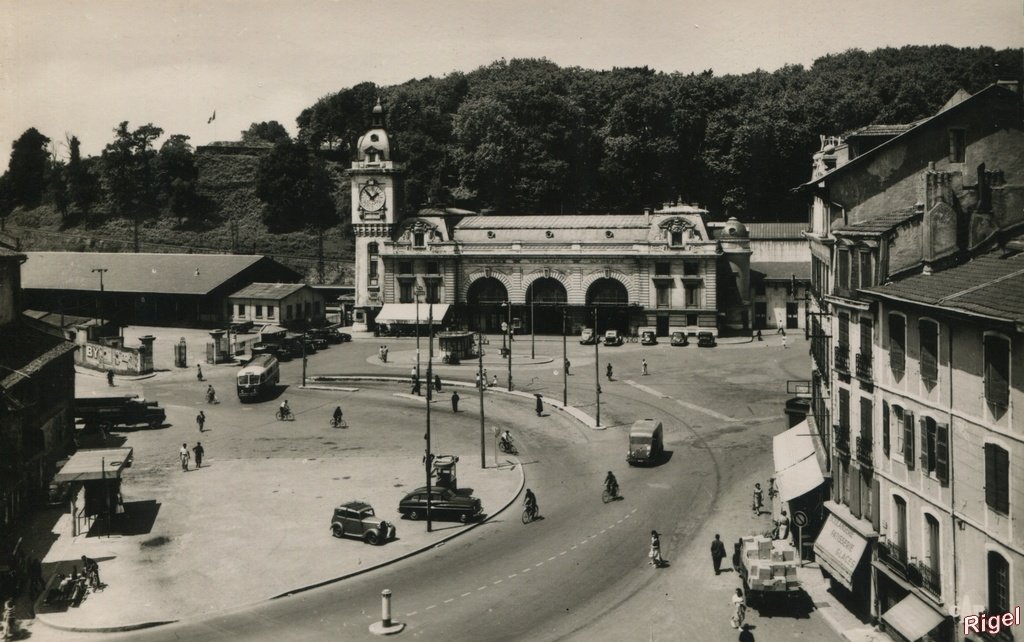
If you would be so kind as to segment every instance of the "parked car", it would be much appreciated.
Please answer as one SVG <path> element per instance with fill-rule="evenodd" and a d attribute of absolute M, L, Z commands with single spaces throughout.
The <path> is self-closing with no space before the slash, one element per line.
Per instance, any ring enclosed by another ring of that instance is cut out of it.
<path fill-rule="evenodd" d="M 581 334 L 579 343 L 582 345 L 591 345 L 595 343 L 595 335 L 593 330 L 589 328 L 583 328 Z"/>
<path fill-rule="evenodd" d="M 327 349 L 329 346 L 328 340 L 323 336 L 318 333 L 312 331 L 304 335 L 304 340 L 307 341 L 307 352 L 310 345 L 316 351 Z"/>
<path fill-rule="evenodd" d="M 342 342 L 341 338 L 337 333 L 330 329 L 326 328 L 312 328 L 307 331 L 307 334 L 317 339 L 321 339 L 328 344 L 337 344 Z"/>
<path fill-rule="evenodd" d="M 451 489 L 436 486 L 430 488 L 431 519 L 455 519 L 465 522 L 480 515 L 482 511 L 481 501 L 477 497 L 459 495 Z M 407 494 L 399 503 L 399 511 L 403 516 L 413 520 L 425 519 L 427 512 L 427 487 L 421 487 Z"/>
<path fill-rule="evenodd" d="M 230 324 L 230 331 L 237 334 L 247 333 L 253 330 L 254 322 L 250 320 L 245 321 L 235 322 Z"/>
<path fill-rule="evenodd" d="M 282 362 L 291 361 L 293 358 L 289 350 L 277 344 L 267 343 L 256 343 L 251 350 L 251 355 L 254 357 L 260 354 L 270 354 L 275 356 Z"/>
<path fill-rule="evenodd" d="M 607 330 L 604 336 L 604 345 L 609 346 L 621 346 L 623 343 L 623 339 L 617 330 Z"/>
<path fill-rule="evenodd" d="M 340 538 L 345 536 L 358 538 L 369 544 L 380 545 L 394 539 L 396 535 L 396 528 L 392 523 L 376 519 L 374 509 L 368 503 L 360 501 L 350 501 L 335 508 L 331 522 L 331 531 L 334 537 Z"/>
<path fill-rule="evenodd" d="M 698 332 L 698 347 L 713 347 L 717 346 L 715 337 L 713 333 L 709 332 Z"/>
<path fill-rule="evenodd" d="M 147 401 L 135 395 L 76 398 L 73 405 L 76 422 L 83 424 L 83 429 L 90 430 L 100 427 L 105 427 L 109 430 L 121 426 L 147 425 L 152 428 L 158 428 L 166 423 L 166 412 L 157 401 Z"/>
<path fill-rule="evenodd" d="M 352 342 L 352 335 L 348 333 L 339 330 L 335 330 L 335 334 L 341 338 L 341 342 Z"/>
<path fill-rule="evenodd" d="M 657 338 L 656 331 L 652 330 L 642 330 L 640 334 L 641 336 L 640 341 L 642 345 L 655 345 L 658 343 Z"/>
<path fill-rule="evenodd" d="M 688 337 L 686 333 L 677 331 L 672 333 L 670 342 L 671 346 L 688 346 Z"/>

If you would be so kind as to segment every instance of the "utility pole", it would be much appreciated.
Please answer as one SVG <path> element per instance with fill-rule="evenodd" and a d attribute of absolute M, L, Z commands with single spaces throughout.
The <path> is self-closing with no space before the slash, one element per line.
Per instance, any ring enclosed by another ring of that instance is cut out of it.
<path fill-rule="evenodd" d="M 485 456 L 485 428 L 484 405 L 484 385 L 479 385 L 482 380 L 483 374 L 483 336 L 481 331 L 478 331 L 478 389 L 480 405 L 480 431 L 481 465 L 482 469 L 486 469 Z"/>
<path fill-rule="evenodd" d="M 414 288 L 415 301 L 416 305 L 416 379 L 420 379 L 420 329 L 419 304 L 421 289 L 418 284 Z"/>
<path fill-rule="evenodd" d="M 431 474 L 432 470 L 431 439 L 431 420 L 432 378 L 432 335 L 433 329 L 432 302 L 429 306 L 428 319 L 428 335 L 430 339 L 430 346 L 428 350 L 427 381 L 426 406 L 426 432 L 425 436 L 426 446 L 425 462 L 426 470 L 427 505 L 427 532 L 432 532 Z"/>
<path fill-rule="evenodd" d="M 600 428 L 600 397 L 601 391 L 600 380 L 599 351 L 600 339 L 598 333 L 598 309 L 595 304 L 594 311 L 594 333 L 593 333 L 595 344 L 595 386 L 596 408 L 596 426 Z"/>
<path fill-rule="evenodd" d="M 531 286 L 530 316 L 531 334 L 531 359 L 535 359 L 535 337 L 534 314 L 534 299 Z"/>
<path fill-rule="evenodd" d="M 508 351 L 507 355 L 508 359 L 507 363 L 508 375 L 508 382 L 507 389 L 510 393 L 513 389 L 512 366 L 512 342 L 513 338 L 512 325 L 512 306 L 510 301 L 507 301 L 508 308 L 507 321 L 508 347 Z"/>
<path fill-rule="evenodd" d="M 104 284 L 103 275 L 110 270 L 106 268 L 94 268 L 90 271 L 94 273 L 99 273 L 100 279 L 100 295 L 97 301 L 97 314 L 100 318 L 100 325 L 99 332 L 102 333 L 103 331 L 104 320 L 102 316 L 102 299 L 104 295 Z"/>
<path fill-rule="evenodd" d="M 566 318 L 567 308 L 563 306 L 562 323 L 563 353 L 563 406 L 567 406 L 567 349 L 566 326 Z"/>

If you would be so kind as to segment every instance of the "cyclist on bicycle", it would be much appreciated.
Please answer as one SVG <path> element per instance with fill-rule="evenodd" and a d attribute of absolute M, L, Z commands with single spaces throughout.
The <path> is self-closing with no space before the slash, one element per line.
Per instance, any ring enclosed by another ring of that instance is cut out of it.
<path fill-rule="evenodd" d="M 527 488 L 525 493 L 524 502 L 524 506 L 531 516 L 537 516 L 539 509 L 536 498 L 531 489 Z"/>
<path fill-rule="evenodd" d="M 284 400 L 280 406 L 280 412 L 282 419 L 286 418 L 291 416 L 291 411 L 287 400 Z"/>
<path fill-rule="evenodd" d="M 206 392 L 206 397 L 207 403 L 213 403 L 216 399 L 215 391 L 212 385 L 208 385 L 208 388 Z"/>
<path fill-rule="evenodd" d="M 338 405 L 333 412 L 333 421 L 335 425 L 340 425 L 342 421 L 343 415 L 341 408 Z"/>
<path fill-rule="evenodd" d="M 512 447 L 512 437 L 509 430 L 507 428 L 500 436 L 500 445 L 502 450 L 506 452 L 510 451 Z"/>
<path fill-rule="evenodd" d="M 618 492 L 618 484 L 617 480 L 612 471 L 608 471 L 607 475 L 605 479 L 605 484 L 607 492 L 612 496 L 617 496 Z"/>

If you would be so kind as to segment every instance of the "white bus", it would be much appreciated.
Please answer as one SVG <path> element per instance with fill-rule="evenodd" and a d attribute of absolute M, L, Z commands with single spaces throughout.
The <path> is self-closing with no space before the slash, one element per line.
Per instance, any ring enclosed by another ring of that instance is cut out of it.
<path fill-rule="evenodd" d="M 242 400 L 257 399 L 273 389 L 279 383 L 279 364 L 277 358 L 270 354 L 260 354 L 251 359 L 237 374 L 237 395 Z"/>

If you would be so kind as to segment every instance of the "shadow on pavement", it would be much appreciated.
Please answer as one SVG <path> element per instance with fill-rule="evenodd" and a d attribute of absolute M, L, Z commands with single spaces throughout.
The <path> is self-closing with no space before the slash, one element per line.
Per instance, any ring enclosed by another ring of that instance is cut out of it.
<path fill-rule="evenodd" d="M 764 595 L 756 603 L 754 609 L 758 612 L 759 616 L 764 618 L 781 617 L 797 619 L 808 619 L 811 612 L 815 610 L 814 602 L 803 590 L 790 593 L 782 593 L 778 595 Z"/>
<path fill-rule="evenodd" d="M 160 509 L 160 503 L 155 500 L 143 500 L 141 501 L 128 502 L 124 504 L 124 513 L 114 517 L 110 530 L 106 528 L 105 520 L 101 517 L 97 518 L 88 533 L 88 537 L 94 537 L 114 533 L 127 536 L 150 534 Z"/>

